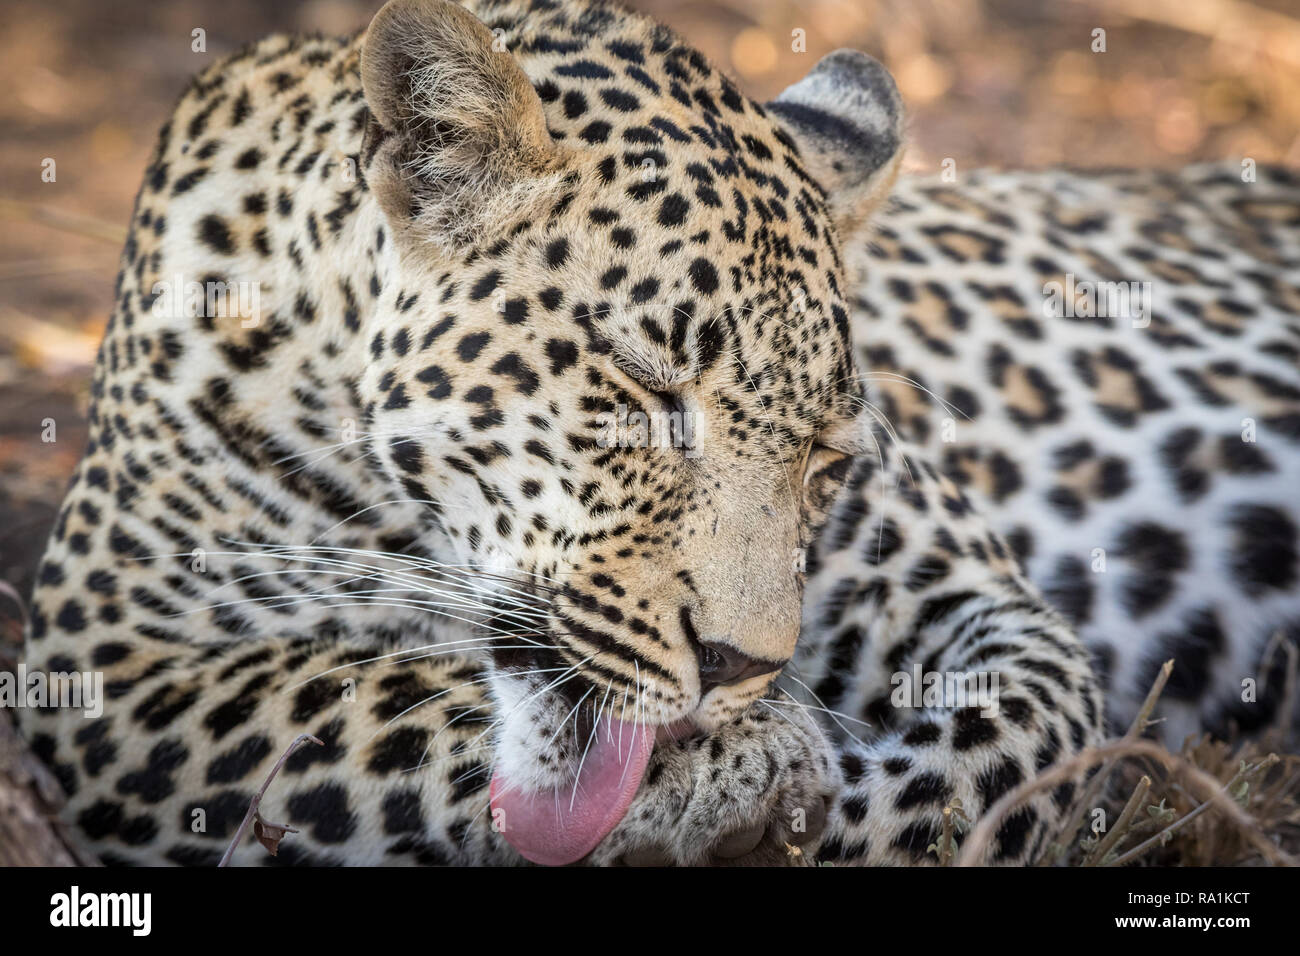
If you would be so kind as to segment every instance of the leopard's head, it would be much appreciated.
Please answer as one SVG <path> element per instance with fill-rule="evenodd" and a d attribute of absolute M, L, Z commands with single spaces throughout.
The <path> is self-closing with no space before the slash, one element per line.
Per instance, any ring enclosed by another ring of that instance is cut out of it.
<path fill-rule="evenodd" d="M 486 5 L 488 24 L 445 0 L 393 0 L 374 18 L 365 40 L 361 75 L 371 115 L 362 162 L 393 243 L 394 265 L 368 340 L 373 356 L 362 384 L 378 455 L 403 495 L 434 507 L 458 560 L 500 583 L 501 612 L 493 620 L 492 685 L 499 708 L 492 804 L 507 838 L 533 860 L 561 864 L 585 855 L 627 810 L 657 736 L 717 728 L 757 700 L 791 656 L 799 633 L 804 546 L 860 446 L 860 384 L 852 361 L 841 249 L 892 184 L 901 151 L 901 106 L 889 73 L 861 52 L 834 52 L 773 102 L 760 106 L 662 26 L 600 5 Z"/>

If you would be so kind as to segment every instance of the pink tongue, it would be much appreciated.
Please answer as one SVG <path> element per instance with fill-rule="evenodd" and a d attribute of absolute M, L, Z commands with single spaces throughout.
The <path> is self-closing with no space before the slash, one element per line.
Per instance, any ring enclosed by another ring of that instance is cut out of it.
<path fill-rule="evenodd" d="M 555 789 L 523 794 L 498 772 L 492 778 L 489 797 L 493 816 L 500 821 L 504 838 L 531 862 L 546 865 L 565 865 L 584 858 L 625 815 L 639 786 L 655 742 L 654 733 L 642 725 L 633 726 L 605 716 L 597 726 L 582 763 L 576 789 L 572 783 Z"/>

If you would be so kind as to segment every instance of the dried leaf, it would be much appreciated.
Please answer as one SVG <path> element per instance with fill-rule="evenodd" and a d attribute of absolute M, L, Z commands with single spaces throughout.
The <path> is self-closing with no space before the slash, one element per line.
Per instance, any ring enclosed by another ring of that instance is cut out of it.
<path fill-rule="evenodd" d="M 278 846 L 286 834 L 300 832 L 291 826 L 271 823 L 267 822 L 260 816 L 260 812 L 255 812 L 253 827 L 254 835 L 273 857 L 278 855 Z"/>

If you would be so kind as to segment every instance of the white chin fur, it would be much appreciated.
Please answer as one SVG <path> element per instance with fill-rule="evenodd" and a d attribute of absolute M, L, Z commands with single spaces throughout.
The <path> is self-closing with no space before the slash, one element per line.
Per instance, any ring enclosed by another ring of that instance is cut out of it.
<path fill-rule="evenodd" d="M 549 682 L 502 674 L 493 676 L 491 685 L 503 722 L 497 732 L 495 743 L 495 771 L 508 786 L 527 792 L 550 789 L 572 781 L 576 772 L 574 718 L 569 713 L 571 705 L 566 704 L 553 692 L 537 693 Z M 554 675 L 539 675 L 553 679 Z M 567 726 L 561 727 L 567 716 Z"/>

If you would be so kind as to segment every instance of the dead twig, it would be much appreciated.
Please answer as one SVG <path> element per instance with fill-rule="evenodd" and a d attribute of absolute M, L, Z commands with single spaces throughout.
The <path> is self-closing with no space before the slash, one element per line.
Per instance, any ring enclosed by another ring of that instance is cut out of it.
<path fill-rule="evenodd" d="M 235 850 L 241 842 L 250 824 L 256 817 L 258 825 L 255 831 L 256 836 L 274 855 L 276 847 L 286 832 L 298 832 L 287 825 L 265 823 L 259 816 L 258 807 L 268 787 L 289 757 L 304 743 L 310 742 L 320 746 L 325 746 L 321 740 L 311 734 L 300 734 L 288 747 L 271 770 L 266 779 L 251 801 L 247 812 L 217 867 L 228 866 Z"/>
<path fill-rule="evenodd" d="M 1166 843 L 1171 835 L 1184 825 L 1203 813 L 1212 805 L 1212 801 L 1207 800 L 1145 841 L 1130 849 L 1112 861 L 1103 863 L 1104 866 L 1118 866 L 1131 861 L 1153 847 Z M 1224 788 L 1230 794 L 1243 783 L 1248 783 L 1255 777 L 1278 763 L 1280 759 L 1276 754 L 1271 754 L 1251 768 L 1243 768 Z"/>
<path fill-rule="evenodd" d="M 1057 832 L 1055 842 L 1065 847 L 1071 844 L 1075 835 L 1084 824 L 1087 813 L 1094 804 L 1114 767 L 1116 761 L 1110 760 L 1103 764 L 1085 786 L 1068 813 L 1062 817 L 1068 827 Z M 1174 662 L 1171 658 L 1162 665 L 1140 709 L 1121 740 L 1126 741 L 1139 739 L 1150 725 L 1150 719 L 1173 669 Z"/>
<path fill-rule="evenodd" d="M 81 846 L 78 838 L 60 817 L 65 799 L 63 790 L 51 771 L 31 752 L 6 713 L 0 711 L 0 868 L 23 866 L 100 866 L 98 860 Z"/>
<path fill-rule="evenodd" d="M 1285 736 L 1286 731 L 1293 726 L 1292 715 L 1296 701 L 1297 677 L 1300 673 L 1300 651 L 1295 644 L 1287 640 L 1283 631 L 1279 629 L 1273 633 L 1260 658 L 1260 678 L 1257 690 L 1262 698 L 1268 691 L 1268 672 L 1277 651 L 1282 650 L 1286 656 L 1286 667 L 1284 672 L 1282 700 L 1273 723 L 1281 735 Z"/>
<path fill-rule="evenodd" d="M 1094 764 L 1127 756 L 1148 756 L 1170 771 L 1178 770 L 1208 796 L 1207 802 L 1214 804 L 1239 826 L 1248 839 L 1267 859 L 1278 865 L 1300 865 L 1296 859 L 1273 844 L 1261 831 L 1253 819 L 1247 815 L 1217 779 L 1201 770 L 1186 758 L 1176 755 L 1149 741 L 1124 739 L 1088 748 L 1069 760 L 1058 764 L 1039 776 L 1019 786 L 999 799 L 981 818 L 961 850 L 957 862 L 957 866 L 971 866 L 980 864 L 996 836 L 998 825 L 1011 810 L 1033 795 L 1070 780 Z"/>
<path fill-rule="evenodd" d="M 1113 827 L 1089 854 L 1081 864 L 1085 867 L 1093 867 L 1102 862 L 1128 831 L 1139 809 L 1143 804 L 1150 790 L 1152 782 L 1150 776 L 1142 775 L 1137 786 Z"/>
<path fill-rule="evenodd" d="M 26 629 L 30 620 L 26 604 L 19 592 L 7 581 L 0 579 L 0 597 L 8 597 L 18 609 L 19 614 L 24 632 Z"/>
<path fill-rule="evenodd" d="M 942 827 L 939 842 L 931 845 L 926 849 L 935 853 L 940 866 L 952 866 L 958 847 L 956 840 L 957 833 L 965 831 L 969 826 L 969 819 L 965 813 L 960 799 L 954 799 L 942 812 Z"/>

